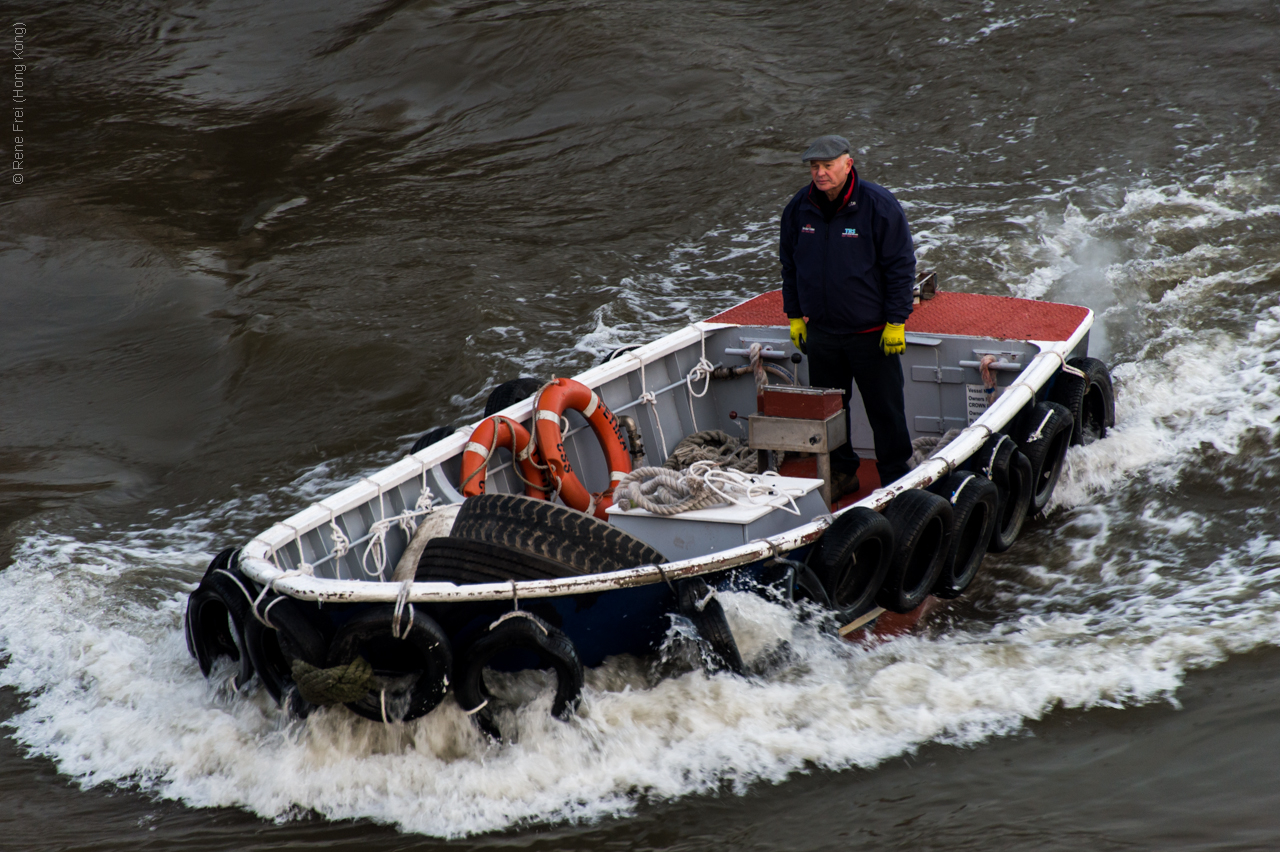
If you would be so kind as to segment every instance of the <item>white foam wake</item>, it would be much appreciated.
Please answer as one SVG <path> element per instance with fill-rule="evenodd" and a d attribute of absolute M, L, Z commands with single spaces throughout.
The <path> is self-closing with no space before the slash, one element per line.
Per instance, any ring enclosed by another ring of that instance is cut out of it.
<path fill-rule="evenodd" d="M 287 493 L 199 511 L 143 534 L 125 532 L 92 541 L 34 531 L 18 544 L 14 563 L 0 574 L 0 652 L 7 656 L 0 683 L 20 690 L 28 707 L 8 722 L 18 740 L 82 783 L 131 784 L 196 807 L 235 806 L 274 820 L 310 810 L 332 819 L 367 818 L 414 832 L 454 836 L 539 821 L 591 819 L 630 811 L 644 797 L 668 798 L 780 780 L 812 768 L 870 767 L 929 742 L 968 743 L 1011 731 L 1057 707 L 1112 706 L 1172 697 L 1187 670 L 1280 638 L 1280 525 L 1262 507 L 1273 489 L 1280 419 L 1280 309 L 1244 293 L 1251 281 L 1276 274 L 1275 257 L 1243 238 L 1257 208 L 1225 177 L 1208 196 L 1182 197 L 1182 189 L 1139 188 L 1110 210 L 1037 219 L 1036 251 L 1024 251 L 1016 285 L 1052 296 L 1069 289 L 1097 304 L 1113 345 L 1119 423 L 1108 439 L 1073 451 L 1051 515 L 1006 555 L 991 558 L 972 595 L 985 602 L 979 613 L 953 605 L 920 634 L 874 645 L 849 645 L 815 630 L 787 607 L 742 592 L 724 596 L 736 635 L 760 672 L 750 679 L 688 671 L 656 680 L 645 662 L 617 659 L 591 673 L 581 715 L 565 725 L 548 717 L 550 696 L 528 675 L 523 686 L 540 696 L 517 714 L 518 742 L 495 746 L 480 736 L 451 701 L 417 723 L 391 730 L 335 709 L 287 724 L 261 690 L 232 695 L 223 670 L 207 683 L 187 654 L 180 627 L 185 596 L 211 556 L 214 520 L 249 532 L 346 480 L 323 471 L 301 478 Z M 590 349 L 625 342 L 639 316 L 612 320 L 602 312 Z M 679 298 L 692 297 L 675 268 L 625 287 L 669 287 Z M 1207 248 L 1172 240 L 1181 224 L 1225 235 Z M 767 251 L 763 227 L 754 256 Z"/>

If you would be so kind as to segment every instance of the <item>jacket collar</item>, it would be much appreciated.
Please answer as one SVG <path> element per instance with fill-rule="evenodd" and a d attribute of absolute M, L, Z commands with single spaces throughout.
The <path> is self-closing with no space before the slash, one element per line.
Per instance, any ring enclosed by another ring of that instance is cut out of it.
<path fill-rule="evenodd" d="M 856 209 L 857 203 L 856 196 L 860 194 L 860 184 L 855 166 L 851 171 L 852 179 L 836 213 L 837 216 L 851 208 Z M 818 212 L 822 213 L 822 208 L 815 200 L 815 195 L 818 191 L 811 182 L 806 193 L 806 202 Z"/>

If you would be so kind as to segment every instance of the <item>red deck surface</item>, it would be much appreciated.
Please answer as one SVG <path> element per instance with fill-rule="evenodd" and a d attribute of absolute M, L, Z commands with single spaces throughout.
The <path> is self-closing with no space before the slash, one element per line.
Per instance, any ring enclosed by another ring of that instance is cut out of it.
<path fill-rule="evenodd" d="M 966 335 L 1005 340 L 1032 340 L 1055 341 L 1068 339 L 1088 314 L 1088 309 L 1083 307 L 1007 297 L 955 292 L 937 292 L 935 299 L 917 304 L 906 324 L 906 330 L 912 333 Z M 757 326 L 787 326 L 789 321 L 783 311 L 781 289 L 765 293 L 713 317 L 708 321 Z"/>
<path fill-rule="evenodd" d="M 860 459 L 858 475 L 860 489 L 855 493 L 847 495 L 835 501 L 834 509 L 842 508 L 866 497 L 881 485 L 874 459 Z M 789 453 L 778 471 L 782 476 L 817 478 L 817 462 L 814 456 L 801 457 Z"/>

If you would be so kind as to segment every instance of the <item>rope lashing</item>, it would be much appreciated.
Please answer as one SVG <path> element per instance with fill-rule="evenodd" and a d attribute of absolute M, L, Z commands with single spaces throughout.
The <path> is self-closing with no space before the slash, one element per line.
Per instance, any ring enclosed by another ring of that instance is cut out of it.
<path fill-rule="evenodd" d="M 963 480 L 961 484 L 952 495 L 950 499 L 950 502 L 952 506 L 956 505 L 960 495 L 970 482 L 974 480 L 977 476 L 971 474 Z"/>
<path fill-rule="evenodd" d="M 698 431 L 694 399 L 704 397 L 709 390 L 715 367 L 706 357 L 706 344 L 705 329 L 700 327 L 701 356 L 698 362 L 689 372 L 686 376 L 686 385 L 689 398 L 689 408 L 694 432 Z M 701 393 L 694 391 L 694 381 L 703 381 L 703 387 Z"/>
<path fill-rule="evenodd" d="M 513 618 L 524 618 L 529 620 L 542 631 L 545 635 L 550 636 L 549 632 L 544 624 L 535 616 L 531 613 L 523 610 L 515 609 L 515 610 L 505 613 L 489 625 L 489 630 L 492 631 L 504 622 Z"/>
<path fill-rule="evenodd" d="M 652 392 L 648 391 L 645 370 L 645 364 L 641 360 L 640 367 L 642 390 L 638 400 L 652 407 L 652 415 L 658 429 L 661 446 L 661 453 L 664 458 L 667 453 L 667 444 L 657 405 L 656 395 Z"/>
<path fill-rule="evenodd" d="M 402 640 L 407 639 L 408 635 L 414 624 L 414 607 L 408 600 L 414 583 L 414 579 L 410 578 L 403 581 L 398 592 L 392 618 L 392 634 L 394 638 Z M 406 609 L 408 614 L 408 622 L 404 625 L 402 633 L 401 626 Z"/>
<path fill-rule="evenodd" d="M 1025 442 L 1027 444 L 1033 443 L 1041 439 L 1043 431 L 1049 420 L 1053 415 L 1054 411 L 1052 409 L 1047 411 L 1043 419 L 1037 427 L 1027 438 Z"/>
<path fill-rule="evenodd" d="M 755 381 L 757 394 L 761 394 L 768 385 L 768 379 L 762 355 L 762 344 L 757 342 L 750 345 L 749 350 L 749 363 L 753 373 Z"/>
<path fill-rule="evenodd" d="M 1000 439 L 995 443 L 983 469 L 983 473 L 986 478 L 991 479 L 993 474 L 995 460 L 1002 445 L 1007 441 L 1011 441 L 1008 435 L 1002 433 Z"/>
<path fill-rule="evenodd" d="M 995 398 L 997 389 L 997 382 L 994 371 L 991 366 L 997 362 L 997 356 L 990 354 L 986 354 L 980 359 L 979 366 L 985 394 L 987 407 L 991 405 Z"/>
<path fill-rule="evenodd" d="M 370 540 L 361 557 L 361 568 L 367 576 L 384 579 L 384 572 L 386 567 L 387 555 L 385 538 L 392 525 L 392 520 L 385 519 L 374 522 L 370 527 Z M 368 561 L 371 555 L 373 559 L 373 571 L 369 568 Z"/>
<path fill-rule="evenodd" d="M 296 529 L 291 527 L 294 531 L 295 536 L 294 540 L 298 551 L 299 557 L 295 570 L 305 574 L 310 575 L 314 573 L 314 569 L 312 565 L 306 561 L 302 545 L 302 533 Z"/>
<path fill-rule="evenodd" d="M 411 511 L 402 514 L 397 520 L 400 527 L 405 534 L 407 540 L 411 540 L 418 528 L 417 516 L 429 514 L 434 510 L 434 495 L 427 483 L 427 475 L 428 467 L 424 465 L 421 473 L 422 483 L 420 492 Z"/>

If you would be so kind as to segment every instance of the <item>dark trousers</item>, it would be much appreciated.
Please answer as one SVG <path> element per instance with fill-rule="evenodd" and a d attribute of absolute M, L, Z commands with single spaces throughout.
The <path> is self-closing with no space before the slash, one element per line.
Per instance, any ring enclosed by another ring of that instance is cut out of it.
<path fill-rule="evenodd" d="M 880 344 L 881 332 L 835 334 L 809 327 L 807 339 L 810 385 L 841 389 L 846 410 L 851 397 L 851 383 L 856 381 L 873 435 L 878 470 L 882 484 L 886 485 L 905 474 L 912 449 L 905 413 L 903 385 L 904 379 L 900 356 L 883 354 Z M 849 443 L 831 453 L 832 469 L 856 473 L 860 460 Z"/>

